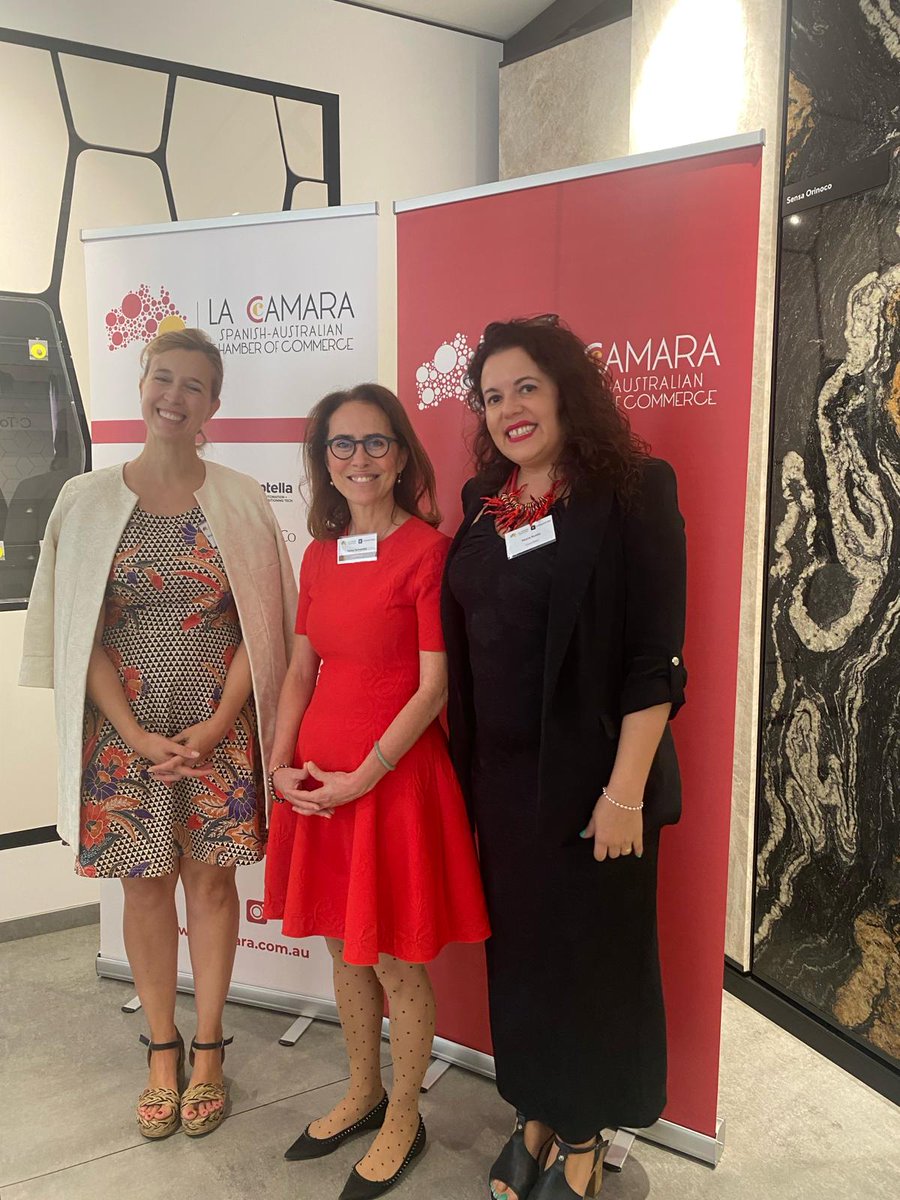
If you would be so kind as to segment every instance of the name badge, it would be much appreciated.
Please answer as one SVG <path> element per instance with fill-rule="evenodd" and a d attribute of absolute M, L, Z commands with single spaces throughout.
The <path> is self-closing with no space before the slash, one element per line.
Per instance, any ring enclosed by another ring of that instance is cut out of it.
<path fill-rule="evenodd" d="M 203 533 L 212 548 L 217 548 L 217 544 L 212 533 L 210 526 L 206 517 L 204 516 L 199 523 L 199 531 Z"/>
<path fill-rule="evenodd" d="M 553 517 L 549 515 L 534 523 L 509 532 L 505 536 L 507 556 L 509 560 L 541 546 L 553 543 L 556 539 Z"/>
<path fill-rule="evenodd" d="M 378 553 L 378 536 L 376 532 L 363 535 L 353 536 L 346 536 L 338 539 L 337 546 L 337 563 L 341 565 L 363 562 L 372 562 L 377 561 Z"/>

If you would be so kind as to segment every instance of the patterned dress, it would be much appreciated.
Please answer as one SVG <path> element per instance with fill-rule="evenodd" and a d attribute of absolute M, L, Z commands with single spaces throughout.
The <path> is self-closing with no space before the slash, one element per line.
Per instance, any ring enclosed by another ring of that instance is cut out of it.
<path fill-rule="evenodd" d="M 122 535 L 107 583 L 102 641 L 141 727 L 169 738 L 213 715 L 221 697 L 228 668 L 242 639 L 240 623 L 223 562 L 200 506 L 177 516 L 158 516 L 135 509 Z M 149 774 L 150 762 L 132 751 L 89 699 L 85 707 L 81 822 L 76 873 L 102 877 L 159 877 L 172 872 L 180 855 L 219 866 L 250 863 L 262 857 L 265 811 L 255 712 L 252 695 L 222 742 L 209 755 L 213 770 L 202 778 L 183 778 L 170 787 Z"/>

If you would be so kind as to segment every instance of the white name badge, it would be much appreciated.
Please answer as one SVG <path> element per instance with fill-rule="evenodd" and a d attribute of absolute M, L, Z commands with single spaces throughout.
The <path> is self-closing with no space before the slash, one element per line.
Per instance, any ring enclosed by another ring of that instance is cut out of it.
<path fill-rule="evenodd" d="M 553 517 L 549 515 L 534 523 L 509 532 L 505 536 L 507 556 L 510 560 L 522 554 L 541 546 L 553 543 L 556 539 Z"/>
<path fill-rule="evenodd" d="M 376 532 L 363 535 L 347 536 L 338 539 L 337 546 L 337 561 L 339 565 L 363 562 L 372 562 L 377 561 L 378 553 L 378 537 Z"/>
<path fill-rule="evenodd" d="M 207 519 L 204 515 L 199 524 L 199 531 L 205 535 L 211 547 L 218 548 Z"/>

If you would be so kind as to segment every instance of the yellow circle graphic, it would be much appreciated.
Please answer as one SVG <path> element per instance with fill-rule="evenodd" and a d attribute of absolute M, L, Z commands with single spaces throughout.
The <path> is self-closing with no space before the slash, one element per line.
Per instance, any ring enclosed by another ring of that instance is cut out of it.
<path fill-rule="evenodd" d="M 38 360 L 44 360 L 47 356 L 48 352 L 47 347 L 39 343 L 38 343 L 30 347 L 30 358 Z"/>
<path fill-rule="evenodd" d="M 159 334 L 182 330 L 186 327 L 185 322 L 180 316 L 169 314 L 160 321 L 157 332 Z"/>

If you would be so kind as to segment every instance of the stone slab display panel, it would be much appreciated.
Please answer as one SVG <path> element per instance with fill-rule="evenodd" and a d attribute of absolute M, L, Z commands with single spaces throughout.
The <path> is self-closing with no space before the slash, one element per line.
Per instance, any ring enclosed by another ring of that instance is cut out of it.
<path fill-rule="evenodd" d="M 900 648 L 900 367 L 900 9 L 888 0 L 793 0 L 784 180 L 791 186 L 885 152 L 890 162 L 888 183 L 783 218 L 769 535 L 768 582 L 753 972 L 888 1063 L 900 1066 Z"/>

